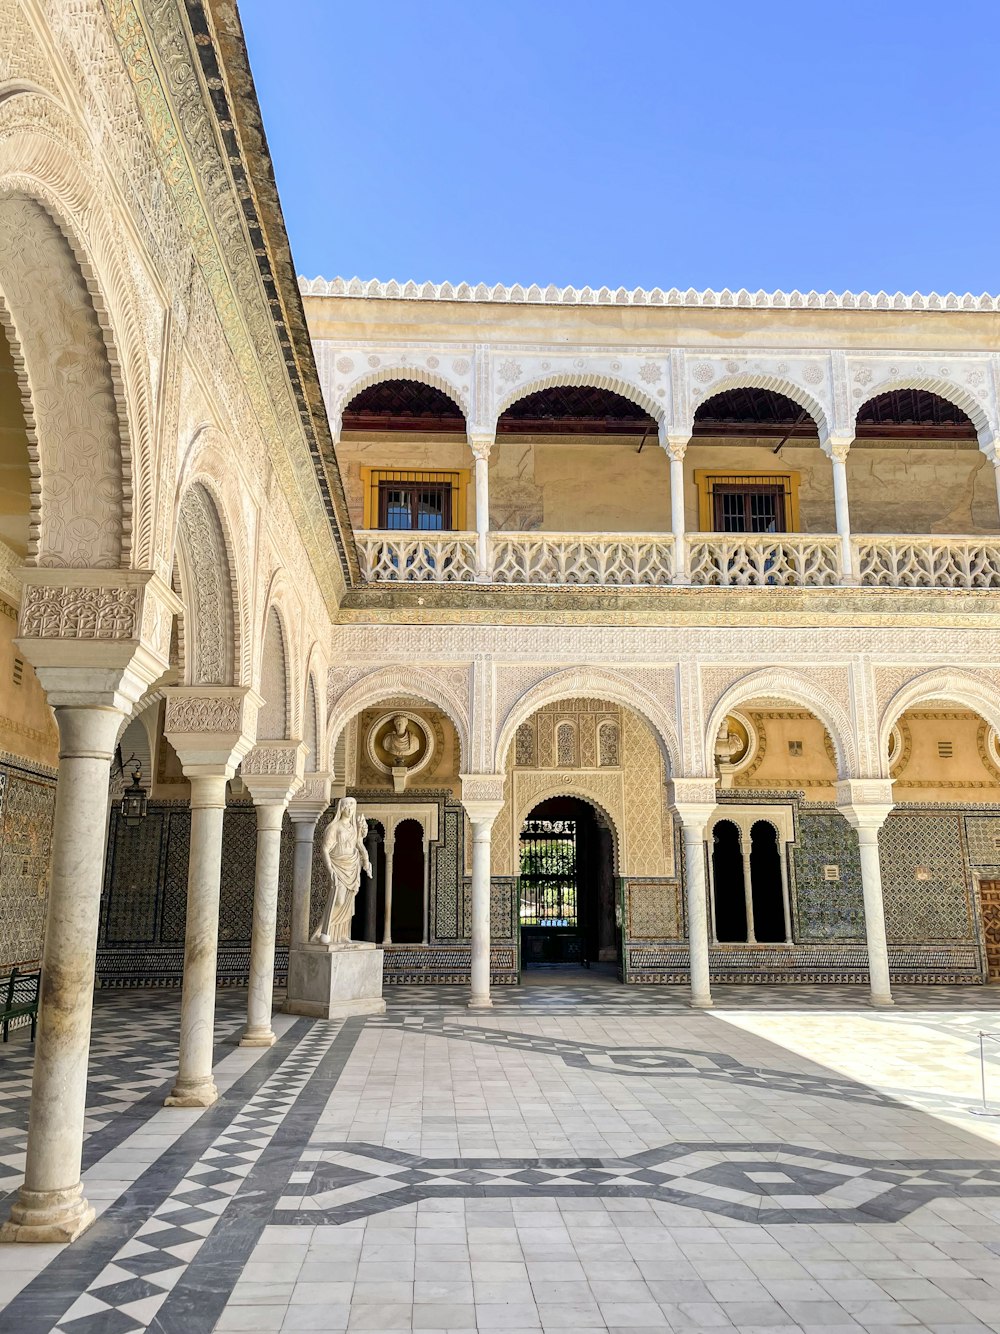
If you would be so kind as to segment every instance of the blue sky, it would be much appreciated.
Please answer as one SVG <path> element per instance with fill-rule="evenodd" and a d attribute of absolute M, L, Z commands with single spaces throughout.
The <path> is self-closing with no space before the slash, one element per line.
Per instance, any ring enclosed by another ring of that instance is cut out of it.
<path fill-rule="evenodd" d="M 696 288 L 1000 291 L 1000 0 L 501 0 L 283 0 L 242 0 L 240 8 L 296 264 L 302 273 L 383 279 Z"/>

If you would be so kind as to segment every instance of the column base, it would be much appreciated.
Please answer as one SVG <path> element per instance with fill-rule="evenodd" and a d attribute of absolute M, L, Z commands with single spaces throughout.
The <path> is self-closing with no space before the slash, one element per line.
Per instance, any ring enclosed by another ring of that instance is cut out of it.
<path fill-rule="evenodd" d="M 472 996 L 467 1003 L 467 1008 L 492 1008 L 493 1003 L 490 997 Z"/>
<path fill-rule="evenodd" d="M 870 999 L 871 1006 L 875 1008 L 889 1008 L 893 1007 L 895 1003 L 891 995 L 877 996 L 873 995 Z"/>
<path fill-rule="evenodd" d="M 711 998 L 690 997 L 689 1004 L 690 1008 L 707 1009 L 712 1009 L 714 1004 Z"/>
<path fill-rule="evenodd" d="M 81 1235 L 96 1219 L 96 1211 L 83 1196 L 83 1185 L 81 1181 L 73 1187 L 63 1190 L 36 1192 L 22 1186 L 11 1207 L 9 1219 L 0 1226 L 0 1242 L 39 1243 L 70 1243 Z"/>
<path fill-rule="evenodd" d="M 272 1047 L 277 1040 L 276 1036 L 270 1029 L 264 1030 L 248 1030 L 244 1032 L 238 1044 L 242 1047 Z"/>
<path fill-rule="evenodd" d="M 204 1108 L 212 1105 L 218 1100 L 219 1094 L 213 1079 L 184 1081 L 178 1080 L 169 1096 L 164 1101 L 164 1107 L 193 1108 Z"/>

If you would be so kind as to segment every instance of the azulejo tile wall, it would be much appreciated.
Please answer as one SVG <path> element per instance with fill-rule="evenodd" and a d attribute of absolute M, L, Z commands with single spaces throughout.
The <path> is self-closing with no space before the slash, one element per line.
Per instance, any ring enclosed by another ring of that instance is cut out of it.
<path fill-rule="evenodd" d="M 35 964 L 40 960 L 44 930 L 48 870 L 55 797 L 55 772 L 0 753 L 0 970 L 7 970 L 13 966 Z"/>

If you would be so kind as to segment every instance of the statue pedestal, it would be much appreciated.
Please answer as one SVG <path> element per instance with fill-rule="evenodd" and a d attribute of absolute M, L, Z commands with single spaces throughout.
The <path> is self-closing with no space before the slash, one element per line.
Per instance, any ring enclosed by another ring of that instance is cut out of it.
<path fill-rule="evenodd" d="M 328 945 L 310 943 L 290 950 L 287 996 L 283 1009 L 286 1013 L 322 1018 L 340 1018 L 355 1015 L 384 1013 L 386 1008 L 382 994 L 383 950 L 369 942 L 350 941 Z"/>

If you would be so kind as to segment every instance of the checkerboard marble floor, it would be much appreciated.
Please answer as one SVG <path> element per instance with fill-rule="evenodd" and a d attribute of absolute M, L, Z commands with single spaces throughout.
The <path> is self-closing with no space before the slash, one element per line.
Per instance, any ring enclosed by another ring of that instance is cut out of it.
<path fill-rule="evenodd" d="M 630 988 L 577 972 L 542 975 L 498 995 L 493 1011 L 468 1011 L 460 988 L 394 987 L 385 1016 L 328 1023 L 275 1015 L 278 1044 L 268 1051 L 235 1047 L 244 996 L 220 992 L 216 1055 L 220 1102 L 203 1111 L 166 1109 L 180 998 L 162 993 L 102 993 L 96 1006 L 84 1178 L 99 1221 L 72 1247 L 10 1247 L 0 1252 L 0 1328 L 21 1334 L 312 1330 L 755 1331 L 883 1334 L 890 1324 L 949 1334 L 1000 1332 L 1000 1117 L 975 1115 L 980 1099 L 979 1032 L 1000 1033 L 1000 987 L 900 990 L 894 1011 L 872 1011 L 857 988 L 719 988 L 714 1011 L 691 1011 L 680 988 Z M 22 1032 L 4 1050 L 0 1098 L 0 1187 L 13 1185 L 22 1164 L 31 1048 Z M 1000 1042 L 986 1041 L 988 1110 L 1000 1111 Z"/>

